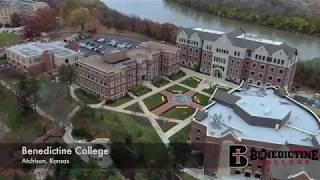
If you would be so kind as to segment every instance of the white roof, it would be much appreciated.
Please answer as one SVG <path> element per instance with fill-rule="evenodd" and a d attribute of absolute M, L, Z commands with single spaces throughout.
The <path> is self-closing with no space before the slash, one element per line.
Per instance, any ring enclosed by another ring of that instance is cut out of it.
<path fill-rule="evenodd" d="M 194 28 L 193 30 L 205 32 L 216 34 L 225 34 L 225 32 L 214 30 L 202 28 L 198 27 L 200 28 Z"/>
<path fill-rule="evenodd" d="M 284 42 L 275 41 L 267 39 L 265 39 L 258 37 L 259 36 L 255 34 L 245 33 L 246 34 L 242 34 L 238 36 L 237 37 L 237 38 L 244 39 L 252 41 L 253 41 L 269 44 L 276 45 L 278 46 L 282 44 Z"/>
<path fill-rule="evenodd" d="M 199 123 L 207 127 L 207 136 L 222 137 L 230 133 L 240 140 L 245 139 L 276 144 L 283 144 L 287 143 L 292 144 L 308 146 L 313 146 L 311 140 L 313 135 L 314 135 L 319 131 L 318 118 L 311 113 L 310 113 L 308 109 L 287 97 L 282 98 L 273 93 L 276 91 L 272 88 L 267 88 L 265 96 L 258 96 L 255 92 L 259 90 L 259 88 L 251 86 L 247 94 L 239 92 L 241 90 L 236 90 L 233 94 L 242 98 L 238 101 L 250 102 L 247 104 L 256 104 L 263 103 L 271 108 L 271 114 L 268 116 L 281 116 L 290 110 L 291 114 L 289 120 L 278 130 L 261 126 L 254 126 L 249 124 L 235 113 L 232 108 L 215 102 L 212 106 L 208 106 L 208 117 Z M 256 115 L 267 116 L 267 115 L 263 113 L 261 109 L 254 110 L 253 106 L 248 108 Z M 213 116 L 220 116 L 218 126 L 214 123 Z M 284 111 L 285 113 L 281 113 L 280 111 Z M 254 103 L 251 101 L 257 101 Z M 276 103 L 281 102 L 283 103 Z"/>
<path fill-rule="evenodd" d="M 64 58 L 77 54 L 78 52 L 72 50 L 64 47 L 67 44 L 64 42 L 60 41 L 56 41 L 54 42 L 45 43 L 39 42 L 31 42 L 22 44 L 18 44 L 10 47 L 7 49 L 26 57 L 33 57 L 43 55 L 41 54 L 45 51 L 51 51 L 55 54 L 54 55 L 60 58 Z"/>

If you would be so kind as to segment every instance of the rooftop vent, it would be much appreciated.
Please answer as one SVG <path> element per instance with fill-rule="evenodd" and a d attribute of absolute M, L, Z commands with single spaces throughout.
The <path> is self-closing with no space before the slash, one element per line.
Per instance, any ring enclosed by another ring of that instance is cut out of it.
<path fill-rule="evenodd" d="M 222 124 L 221 123 L 222 119 L 222 115 L 220 113 L 219 117 L 217 114 L 215 114 L 212 116 L 213 122 L 212 120 L 211 124 L 214 129 L 222 129 Z"/>

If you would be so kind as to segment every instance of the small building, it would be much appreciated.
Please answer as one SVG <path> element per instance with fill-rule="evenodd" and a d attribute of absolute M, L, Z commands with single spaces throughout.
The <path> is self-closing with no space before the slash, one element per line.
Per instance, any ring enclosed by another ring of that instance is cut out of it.
<path fill-rule="evenodd" d="M 45 72 L 51 74 L 57 70 L 57 68 L 63 64 L 73 64 L 78 61 L 80 54 L 77 49 L 78 49 L 77 44 L 69 44 L 59 41 L 53 42 L 31 42 L 20 44 L 14 45 L 9 47 L 5 50 L 7 55 L 8 63 L 17 71 L 30 76 L 35 76 Z"/>
<path fill-rule="evenodd" d="M 300 168 L 305 165 L 294 164 L 295 168 L 290 165 L 284 166 L 277 166 L 273 164 L 267 164 L 263 161 L 249 160 L 247 166 L 239 168 L 231 168 L 229 164 L 230 156 L 229 145 L 246 145 L 248 154 L 252 149 L 259 150 L 278 150 L 289 149 L 312 150 L 319 149 L 320 139 L 320 119 L 315 114 L 302 104 L 289 97 L 287 91 L 271 87 L 260 87 L 243 83 L 231 93 L 228 93 L 218 90 L 214 93 L 213 98 L 214 102 L 203 109 L 196 112 L 192 122 L 191 139 L 192 143 L 203 153 L 204 161 L 203 167 L 205 172 L 209 174 L 213 174 L 218 177 L 231 177 L 236 179 L 247 178 L 282 180 L 283 179 L 309 179 L 303 177 L 308 177 L 316 179 L 320 176 L 317 163 L 310 159 L 312 167 Z"/>

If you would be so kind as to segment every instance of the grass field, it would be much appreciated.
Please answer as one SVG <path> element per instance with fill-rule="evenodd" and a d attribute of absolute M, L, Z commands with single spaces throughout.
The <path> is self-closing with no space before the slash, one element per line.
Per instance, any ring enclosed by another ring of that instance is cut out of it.
<path fill-rule="evenodd" d="M 209 104 L 209 99 L 211 98 L 202 94 L 198 94 L 200 93 L 197 94 L 192 97 L 192 98 L 194 102 L 199 104 L 205 106 Z"/>
<path fill-rule="evenodd" d="M 161 120 L 156 120 L 160 127 L 164 132 L 166 132 L 176 125 L 177 123 L 172 122 L 168 122 Z"/>
<path fill-rule="evenodd" d="M 106 105 L 114 107 L 119 106 L 131 100 L 132 100 L 132 98 L 128 96 L 124 96 L 126 97 L 123 97 L 119 99 L 116 100 L 116 101 L 109 103 L 106 104 Z"/>
<path fill-rule="evenodd" d="M 96 104 L 100 103 L 100 101 L 99 97 L 92 94 L 87 93 L 86 91 L 80 88 L 79 88 L 75 90 L 75 93 L 77 97 L 85 103 L 88 104 Z"/>
<path fill-rule="evenodd" d="M 199 83 L 201 82 L 201 79 L 196 77 L 191 77 L 189 78 L 188 78 L 182 81 L 181 83 L 185 85 L 193 88 L 197 88 Z"/>
<path fill-rule="evenodd" d="M 191 126 L 189 123 L 189 125 L 185 127 L 177 133 L 171 137 L 170 137 L 169 141 L 170 139 L 170 142 L 177 143 L 184 143 L 189 140 L 189 138 L 191 131 Z"/>
<path fill-rule="evenodd" d="M 181 108 L 181 109 L 177 107 L 175 107 L 163 113 L 162 116 L 175 119 L 182 120 L 183 120 L 191 116 L 195 111 L 195 109 L 189 107 L 187 108 Z"/>
<path fill-rule="evenodd" d="M 73 100 L 64 84 L 53 82 L 47 81 L 49 82 L 44 83 L 39 93 L 40 100 L 38 104 L 41 108 L 55 118 L 60 121 L 62 121 L 66 120 L 67 115 L 77 106 L 77 103 Z"/>
<path fill-rule="evenodd" d="M 170 87 L 165 90 L 169 91 L 173 93 L 178 93 L 176 94 L 180 93 L 183 94 L 189 91 L 190 90 L 186 88 L 178 85 L 174 85 Z"/>
<path fill-rule="evenodd" d="M 128 156 L 128 151 L 136 155 L 141 153 L 146 161 L 147 163 L 151 159 L 156 161 L 154 162 L 160 162 L 165 163 L 167 160 L 166 148 L 148 120 L 144 118 L 112 111 L 110 111 L 99 109 L 89 109 L 87 110 L 82 110 L 74 117 L 72 121 L 74 128 L 79 128 L 86 129 L 90 134 L 93 138 L 98 137 L 107 137 L 112 138 L 112 134 L 116 131 L 117 139 L 129 135 L 131 144 L 126 144 L 124 150 L 122 145 L 120 148 L 121 151 L 115 151 L 118 155 L 119 158 Z M 129 162 L 132 158 L 128 158 L 123 161 Z M 119 143 L 115 140 L 111 141 L 116 145 Z M 92 111 L 90 112 L 84 112 L 86 111 Z"/>
<path fill-rule="evenodd" d="M 211 88 L 203 89 L 202 91 L 208 94 L 213 94 L 214 92 L 217 88 L 222 91 L 229 92 L 227 91 L 231 90 L 231 88 L 219 86 L 215 86 Z"/>
<path fill-rule="evenodd" d="M 150 111 L 160 106 L 165 103 L 167 102 L 165 100 L 163 103 L 162 97 L 165 97 L 163 96 L 159 93 L 156 94 L 151 96 L 150 96 L 147 98 L 143 100 L 143 101 L 147 107 Z"/>
<path fill-rule="evenodd" d="M 170 82 L 165 79 L 161 78 L 159 78 L 159 79 L 152 82 L 153 85 L 157 87 L 161 87 L 169 83 Z"/>
<path fill-rule="evenodd" d="M 149 92 L 151 92 L 151 89 L 148 88 L 144 86 L 142 86 L 135 89 L 129 91 L 132 92 L 135 96 L 139 96 L 138 97 L 143 95 Z"/>
<path fill-rule="evenodd" d="M 22 39 L 21 36 L 11 33 L 0 33 L 0 47 L 2 47 L 13 44 L 21 40 Z"/>
<path fill-rule="evenodd" d="M 187 75 L 186 74 L 186 73 L 180 70 L 179 72 L 170 76 L 169 75 L 169 79 L 173 80 L 177 80 Z"/>
<path fill-rule="evenodd" d="M 143 113 L 143 112 L 139 104 L 140 103 L 136 103 L 134 104 L 129 106 L 124 109 L 127 110 L 134 112 L 138 112 Z"/>

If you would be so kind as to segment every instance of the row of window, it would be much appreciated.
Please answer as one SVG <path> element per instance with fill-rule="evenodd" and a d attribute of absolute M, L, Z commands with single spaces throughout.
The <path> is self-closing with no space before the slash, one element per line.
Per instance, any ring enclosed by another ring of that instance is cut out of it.
<path fill-rule="evenodd" d="M 284 65 L 285 61 L 286 60 L 274 58 L 273 59 L 270 57 L 268 57 L 261 55 L 256 54 L 255 58 L 256 60 L 260 60 L 264 61 L 267 60 L 267 62 L 272 62 L 276 64 L 279 64 Z"/>
<path fill-rule="evenodd" d="M 216 62 L 224 64 L 226 63 L 226 59 L 224 58 L 214 56 L 214 57 L 213 61 Z"/>
<path fill-rule="evenodd" d="M 218 66 L 220 65 L 213 64 L 212 68 L 214 68 L 212 69 L 218 68 L 222 70 L 224 73 L 225 68 L 222 66 Z"/>
<path fill-rule="evenodd" d="M 199 42 L 198 41 L 194 41 L 181 38 L 179 38 L 178 41 L 184 43 L 190 44 L 198 46 L 199 44 Z"/>
<path fill-rule="evenodd" d="M 259 73 L 258 76 L 259 78 L 263 78 L 264 73 L 263 75 L 263 73 Z M 273 76 L 269 75 L 271 76 L 268 76 L 268 80 L 271 81 L 273 80 Z M 277 78 L 277 81 L 275 82 L 281 83 L 282 79 L 281 78 Z M 255 71 L 251 71 L 250 74 L 252 76 L 256 75 L 255 74 Z"/>
<path fill-rule="evenodd" d="M 229 51 L 224 49 L 217 48 L 216 51 L 218 53 L 229 54 Z"/>
<path fill-rule="evenodd" d="M 234 51 L 234 56 L 238 56 L 239 57 L 240 56 L 240 52 L 238 51 Z"/>

